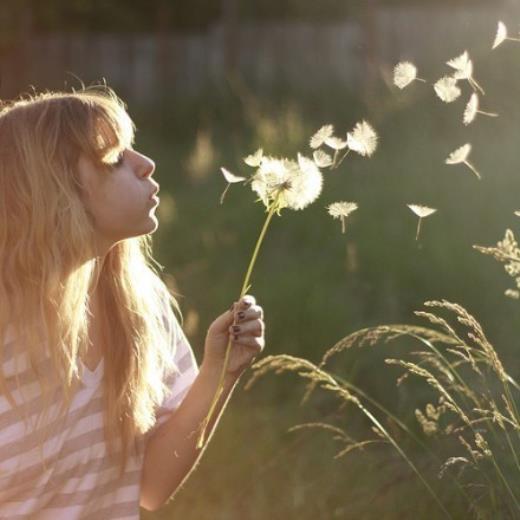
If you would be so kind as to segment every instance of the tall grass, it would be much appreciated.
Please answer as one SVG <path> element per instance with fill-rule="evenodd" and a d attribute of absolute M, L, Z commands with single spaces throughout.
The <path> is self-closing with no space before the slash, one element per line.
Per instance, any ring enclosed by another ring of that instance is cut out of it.
<path fill-rule="evenodd" d="M 497 351 L 489 341 L 480 323 L 462 305 L 443 300 L 425 302 L 426 311 L 415 311 L 416 315 L 435 327 L 393 324 L 367 328 L 348 335 L 326 351 L 319 363 L 315 364 L 303 358 L 283 354 L 267 356 L 253 365 L 253 373 L 245 388 L 250 389 L 256 381 L 268 373 L 295 372 L 308 383 L 301 403 L 306 403 L 317 388 L 324 390 L 336 399 L 354 407 L 369 420 L 373 436 L 356 442 L 345 429 L 331 423 L 319 422 L 301 424 L 293 429 L 318 428 L 332 431 L 340 445 L 336 458 L 342 457 L 355 450 L 383 443 L 395 451 L 411 469 L 446 517 L 454 518 L 461 505 L 465 505 L 467 515 L 473 518 L 517 518 L 520 514 L 520 495 L 517 484 L 520 474 L 520 421 L 519 408 L 520 386 L 506 370 Z M 417 346 L 405 357 L 384 359 L 387 365 L 401 368 L 401 372 L 396 385 L 412 384 L 409 380 L 416 379 L 415 383 L 429 387 L 429 399 L 423 408 L 416 408 L 413 413 L 422 430 L 422 438 L 418 437 L 407 424 L 347 380 L 327 370 L 334 358 L 344 351 L 356 347 L 372 347 L 401 339 L 407 337 L 413 338 Z M 493 247 L 474 246 L 480 251 L 505 263 L 507 272 L 518 282 L 520 271 L 520 252 L 512 231 L 508 229 L 505 239 Z M 427 471 L 421 471 L 407 452 L 406 445 L 416 442 L 435 462 Z M 445 503 L 441 497 L 444 486 L 455 487 L 459 496 Z M 401 442 L 383 424 L 390 421 L 408 437 Z M 442 313 L 450 313 L 454 323 L 443 317 Z"/>

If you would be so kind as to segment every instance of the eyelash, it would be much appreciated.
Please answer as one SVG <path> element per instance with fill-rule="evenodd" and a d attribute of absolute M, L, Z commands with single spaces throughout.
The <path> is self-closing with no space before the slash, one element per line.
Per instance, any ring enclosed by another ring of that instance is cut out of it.
<path fill-rule="evenodd" d="M 124 152 L 121 152 L 118 157 L 116 162 L 112 165 L 116 167 L 119 166 L 123 163 L 124 159 Z"/>

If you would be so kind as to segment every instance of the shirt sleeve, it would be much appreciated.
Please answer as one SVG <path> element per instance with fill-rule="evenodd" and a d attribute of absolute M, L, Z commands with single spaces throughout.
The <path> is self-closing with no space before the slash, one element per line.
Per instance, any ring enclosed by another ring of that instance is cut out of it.
<path fill-rule="evenodd" d="M 164 423 L 180 405 L 191 387 L 199 372 L 199 368 L 192 349 L 187 338 L 172 313 L 169 315 L 169 322 L 176 330 L 177 339 L 174 359 L 178 372 L 173 372 L 166 377 L 165 383 L 171 391 L 156 411 L 156 422 L 152 428 L 148 433 L 151 433 Z"/>

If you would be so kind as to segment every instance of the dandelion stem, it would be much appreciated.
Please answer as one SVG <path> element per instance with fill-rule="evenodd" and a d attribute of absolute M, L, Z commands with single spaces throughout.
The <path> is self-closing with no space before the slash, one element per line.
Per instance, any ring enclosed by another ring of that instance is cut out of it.
<path fill-rule="evenodd" d="M 478 113 L 484 115 L 491 117 L 499 117 L 499 114 L 495 113 L 491 113 L 483 111 L 477 110 Z"/>
<path fill-rule="evenodd" d="M 427 80 L 417 77 L 416 76 L 415 80 L 418 81 L 425 83 L 427 83 Z"/>
<path fill-rule="evenodd" d="M 476 175 L 479 180 L 481 180 L 481 176 L 474 166 L 468 161 L 464 161 L 464 163 L 467 167 L 471 169 L 472 172 Z"/>
<path fill-rule="evenodd" d="M 346 230 L 345 221 L 345 217 L 341 217 L 342 233 L 344 234 Z"/>
<path fill-rule="evenodd" d="M 482 87 L 478 84 L 474 78 L 470 77 L 468 80 L 471 86 L 476 90 L 481 91 L 479 92 L 483 95 L 485 95 L 485 92 Z"/>
<path fill-rule="evenodd" d="M 249 282 L 256 260 L 262 243 L 271 220 L 277 208 L 276 200 L 269 210 L 269 212 L 258 239 L 245 277 L 243 285 L 241 290 L 240 297 L 244 296 L 246 288 L 248 287 Z"/>
<path fill-rule="evenodd" d="M 419 236 L 421 225 L 422 219 L 423 218 L 419 217 L 417 228 L 416 235 L 416 240 L 417 242 Z"/>
<path fill-rule="evenodd" d="M 231 347 L 231 339 L 229 339 L 226 350 L 224 362 L 219 379 L 216 392 L 207 415 L 201 424 L 201 430 L 197 442 L 197 449 L 202 448 L 207 427 L 213 415 L 216 406 L 222 393 L 224 380 L 228 364 Z M 278 207 L 278 196 L 272 203 L 269 209 L 267 217 L 265 221 L 258 239 L 255 246 L 253 254 L 250 261 L 240 294 L 239 299 L 243 297 L 249 286 L 249 281 L 262 243 L 271 220 Z"/>
<path fill-rule="evenodd" d="M 339 150 L 337 149 L 336 148 L 334 152 L 333 161 L 331 167 L 331 169 L 335 167 L 334 165 L 335 165 L 338 155 Z"/>
<path fill-rule="evenodd" d="M 227 185 L 220 198 L 220 204 L 223 204 L 224 199 L 225 195 L 230 187 L 231 185 L 232 184 L 227 184 Z"/>
<path fill-rule="evenodd" d="M 347 150 L 334 167 L 334 169 L 337 168 L 350 152 L 350 149 L 347 149 Z"/>

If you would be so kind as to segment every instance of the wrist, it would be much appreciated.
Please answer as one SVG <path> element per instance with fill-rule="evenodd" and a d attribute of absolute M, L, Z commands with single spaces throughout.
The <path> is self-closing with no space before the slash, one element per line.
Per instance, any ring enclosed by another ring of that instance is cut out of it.
<path fill-rule="evenodd" d="M 221 377 L 223 367 L 223 363 L 217 363 L 208 361 L 204 358 L 200 366 L 200 373 L 205 377 L 210 380 L 214 381 L 215 387 L 216 387 Z M 226 371 L 224 375 L 223 380 L 224 387 L 230 388 L 234 387 L 243 372 L 238 373 L 231 373 Z"/>

